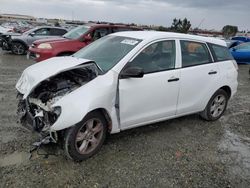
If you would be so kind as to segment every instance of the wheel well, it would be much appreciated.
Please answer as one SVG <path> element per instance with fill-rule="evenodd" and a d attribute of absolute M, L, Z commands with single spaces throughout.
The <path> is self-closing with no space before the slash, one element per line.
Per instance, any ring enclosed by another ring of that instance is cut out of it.
<path fill-rule="evenodd" d="M 26 43 L 20 40 L 12 40 L 12 43 L 20 43 L 24 45 L 27 50 L 28 48 L 28 47 Z"/>
<path fill-rule="evenodd" d="M 100 108 L 93 110 L 90 112 L 88 113 L 93 113 L 91 112 L 97 111 L 103 114 L 108 124 L 108 132 L 111 132 L 112 128 L 112 121 L 110 116 L 107 110 L 103 108 Z"/>
<path fill-rule="evenodd" d="M 231 88 L 228 86 L 224 86 L 219 89 L 221 89 L 225 91 L 228 95 L 229 99 L 231 96 Z"/>

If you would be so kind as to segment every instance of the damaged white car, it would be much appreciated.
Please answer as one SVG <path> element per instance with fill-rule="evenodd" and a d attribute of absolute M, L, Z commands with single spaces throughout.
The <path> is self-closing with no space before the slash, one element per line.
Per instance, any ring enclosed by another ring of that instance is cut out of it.
<path fill-rule="evenodd" d="M 224 41 L 215 39 L 189 35 L 161 32 L 137 31 L 116 33 L 102 38 L 91 44 L 70 57 L 55 57 L 31 66 L 25 70 L 16 85 L 19 98 L 18 113 L 24 125 L 28 125 L 42 134 L 44 143 L 62 141 L 66 155 L 73 160 L 80 161 L 90 157 L 99 151 L 108 133 L 117 133 L 123 130 L 190 114 L 199 113 L 205 120 L 216 120 L 222 116 L 226 108 L 228 100 L 237 92 L 237 65 L 230 54 Z"/>

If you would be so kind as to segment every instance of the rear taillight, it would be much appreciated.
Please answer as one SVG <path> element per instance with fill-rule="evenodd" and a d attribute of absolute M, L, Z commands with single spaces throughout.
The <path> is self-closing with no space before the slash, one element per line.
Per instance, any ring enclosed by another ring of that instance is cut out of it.
<path fill-rule="evenodd" d="M 236 61 L 234 60 L 233 59 L 233 64 L 236 70 L 238 71 L 238 65 Z"/>

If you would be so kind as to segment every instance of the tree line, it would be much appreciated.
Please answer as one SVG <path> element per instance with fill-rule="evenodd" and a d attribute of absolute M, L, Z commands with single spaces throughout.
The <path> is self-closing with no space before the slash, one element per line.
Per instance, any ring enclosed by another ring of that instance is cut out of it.
<path fill-rule="evenodd" d="M 190 31 L 191 27 L 192 26 L 190 21 L 187 18 L 181 19 L 174 18 L 172 23 L 171 27 L 169 27 L 159 26 L 157 30 L 160 31 L 174 32 L 183 33 L 188 33 Z M 227 25 L 223 27 L 222 30 L 223 37 L 225 37 L 227 39 L 236 35 L 238 31 L 238 27 L 237 26 Z"/>

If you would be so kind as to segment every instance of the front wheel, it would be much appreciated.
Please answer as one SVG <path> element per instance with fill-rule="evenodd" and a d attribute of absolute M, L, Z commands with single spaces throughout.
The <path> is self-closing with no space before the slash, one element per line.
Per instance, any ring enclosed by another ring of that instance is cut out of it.
<path fill-rule="evenodd" d="M 21 55 L 25 54 L 27 50 L 25 45 L 19 42 L 13 42 L 11 46 L 11 49 L 13 53 L 17 55 Z"/>
<path fill-rule="evenodd" d="M 211 97 L 211 98 L 208 103 L 204 111 L 200 114 L 203 119 L 210 121 L 214 121 L 218 119 L 222 116 L 226 109 L 228 103 L 229 97 L 227 93 L 224 90 L 220 89 Z"/>
<path fill-rule="evenodd" d="M 107 123 L 104 116 L 99 112 L 93 112 L 89 114 L 81 121 L 81 122 L 67 130 L 65 134 L 64 141 L 64 147 L 65 153 L 67 157 L 76 161 L 81 161 L 86 159 L 92 156 L 98 152 L 102 146 L 106 137 L 107 127 Z"/>

